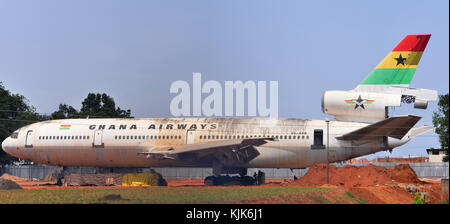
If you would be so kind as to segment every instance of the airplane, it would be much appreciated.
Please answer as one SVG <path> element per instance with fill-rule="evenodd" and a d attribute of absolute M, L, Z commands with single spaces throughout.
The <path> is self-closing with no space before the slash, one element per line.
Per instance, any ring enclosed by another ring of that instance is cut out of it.
<path fill-rule="evenodd" d="M 317 120 L 261 117 L 219 118 L 210 117 L 182 118 L 68 119 L 43 121 L 25 126 L 14 132 L 2 142 L 2 149 L 12 156 L 42 164 L 63 167 L 73 166 L 84 167 L 212 167 L 213 175 L 205 178 L 205 185 L 217 185 L 223 182 L 224 174 L 239 174 L 242 181 L 252 179 L 247 175 L 247 168 L 305 168 L 321 163 L 342 161 L 382 151 L 392 150 L 408 142 L 413 138 L 434 129 L 430 126 L 415 126 L 421 117 L 410 115 L 389 117 L 389 108 L 414 103 L 414 108 L 426 109 L 429 101 L 437 101 L 437 91 L 425 89 L 408 88 L 431 34 L 407 35 L 375 68 L 356 88 L 348 91 L 324 91 L 322 98 L 322 109 L 325 114 L 334 116 L 334 120 Z"/>

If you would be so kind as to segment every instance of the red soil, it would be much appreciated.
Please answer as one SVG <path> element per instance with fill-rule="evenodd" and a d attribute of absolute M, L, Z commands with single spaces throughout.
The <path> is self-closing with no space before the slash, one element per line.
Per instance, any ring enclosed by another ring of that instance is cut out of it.
<path fill-rule="evenodd" d="M 392 167 L 380 167 L 371 164 L 366 166 L 353 166 L 349 165 L 342 167 L 337 167 L 330 164 L 329 171 L 329 183 L 332 185 L 347 187 L 362 187 L 383 185 L 390 182 L 399 183 L 405 183 L 420 184 L 422 183 L 417 177 L 414 171 L 407 164 L 403 164 Z M 294 186 L 317 187 L 326 183 L 326 165 L 322 164 L 318 164 L 310 168 L 306 174 L 297 180 L 285 185 L 287 186 Z"/>
<path fill-rule="evenodd" d="M 380 167 L 371 164 L 366 166 L 353 166 L 349 165 L 342 167 L 337 167 L 330 164 L 329 171 L 329 181 L 330 185 L 334 185 L 345 189 L 354 193 L 356 197 L 360 197 L 366 200 L 367 202 L 376 204 L 381 203 L 393 203 L 408 204 L 414 201 L 414 192 L 409 191 L 407 186 L 411 186 L 419 192 L 428 192 L 429 202 L 436 203 L 440 201 L 440 184 L 435 181 L 426 182 L 419 179 L 408 164 L 403 164 L 392 167 Z M 323 186 L 326 182 L 326 164 L 320 164 L 311 167 L 305 175 L 299 179 L 284 185 L 287 186 L 312 187 L 318 187 Z"/>

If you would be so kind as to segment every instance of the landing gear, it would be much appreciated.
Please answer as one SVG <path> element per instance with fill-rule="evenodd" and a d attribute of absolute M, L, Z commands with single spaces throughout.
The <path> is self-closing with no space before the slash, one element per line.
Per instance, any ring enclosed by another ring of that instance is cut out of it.
<path fill-rule="evenodd" d="M 265 176 L 264 172 L 259 171 L 253 175 L 255 177 L 247 176 L 247 168 L 236 168 L 224 167 L 220 164 L 216 163 L 213 166 L 213 176 L 209 176 L 205 178 L 204 183 L 207 186 L 228 186 L 239 185 L 248 186 L 257 184 L 259 185 L 265 183 Z M 229 176 L 228 174 L 239 174 L 239 176 Z M 224 173 L 228 175 L 220 175 Z"/>
<path fill-rule="evenodd" d="M 239 177 L 241 176 L 234 176 L 232 177 L 228 175 L 222 175 L 218 177 L 213 176 L 209 176 L 205 178 L 204 183 L 207 186 L 229 186 L 240 185 L 247 186 L 254 185 L 256 181 L 253 177 L 247 176 Z"/>

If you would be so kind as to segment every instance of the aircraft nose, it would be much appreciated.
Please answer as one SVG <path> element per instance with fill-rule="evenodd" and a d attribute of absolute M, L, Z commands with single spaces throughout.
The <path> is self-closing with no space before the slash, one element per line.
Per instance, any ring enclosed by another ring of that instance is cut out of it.
<path fill-rule="evenodd" d="M 16 154 L 15 151 L 15 147 L 14 147 L 10 138 L 11 137 L 6 138 L 2 143 L 2 148 L 5 153 L 6 151 L 6 153 L 14 156 Z"/>

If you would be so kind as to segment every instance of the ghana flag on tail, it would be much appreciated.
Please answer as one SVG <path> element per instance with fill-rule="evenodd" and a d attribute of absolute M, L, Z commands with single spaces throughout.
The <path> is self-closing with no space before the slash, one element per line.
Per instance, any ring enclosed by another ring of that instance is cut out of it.
<path fill-rule="evenodd" d="M 375 68 L 359 85 L 409 85 L 413 77 L 424 50 L 430 38 L 431 34 L 423 34 L 421 35 L 407 35 Z"/>

